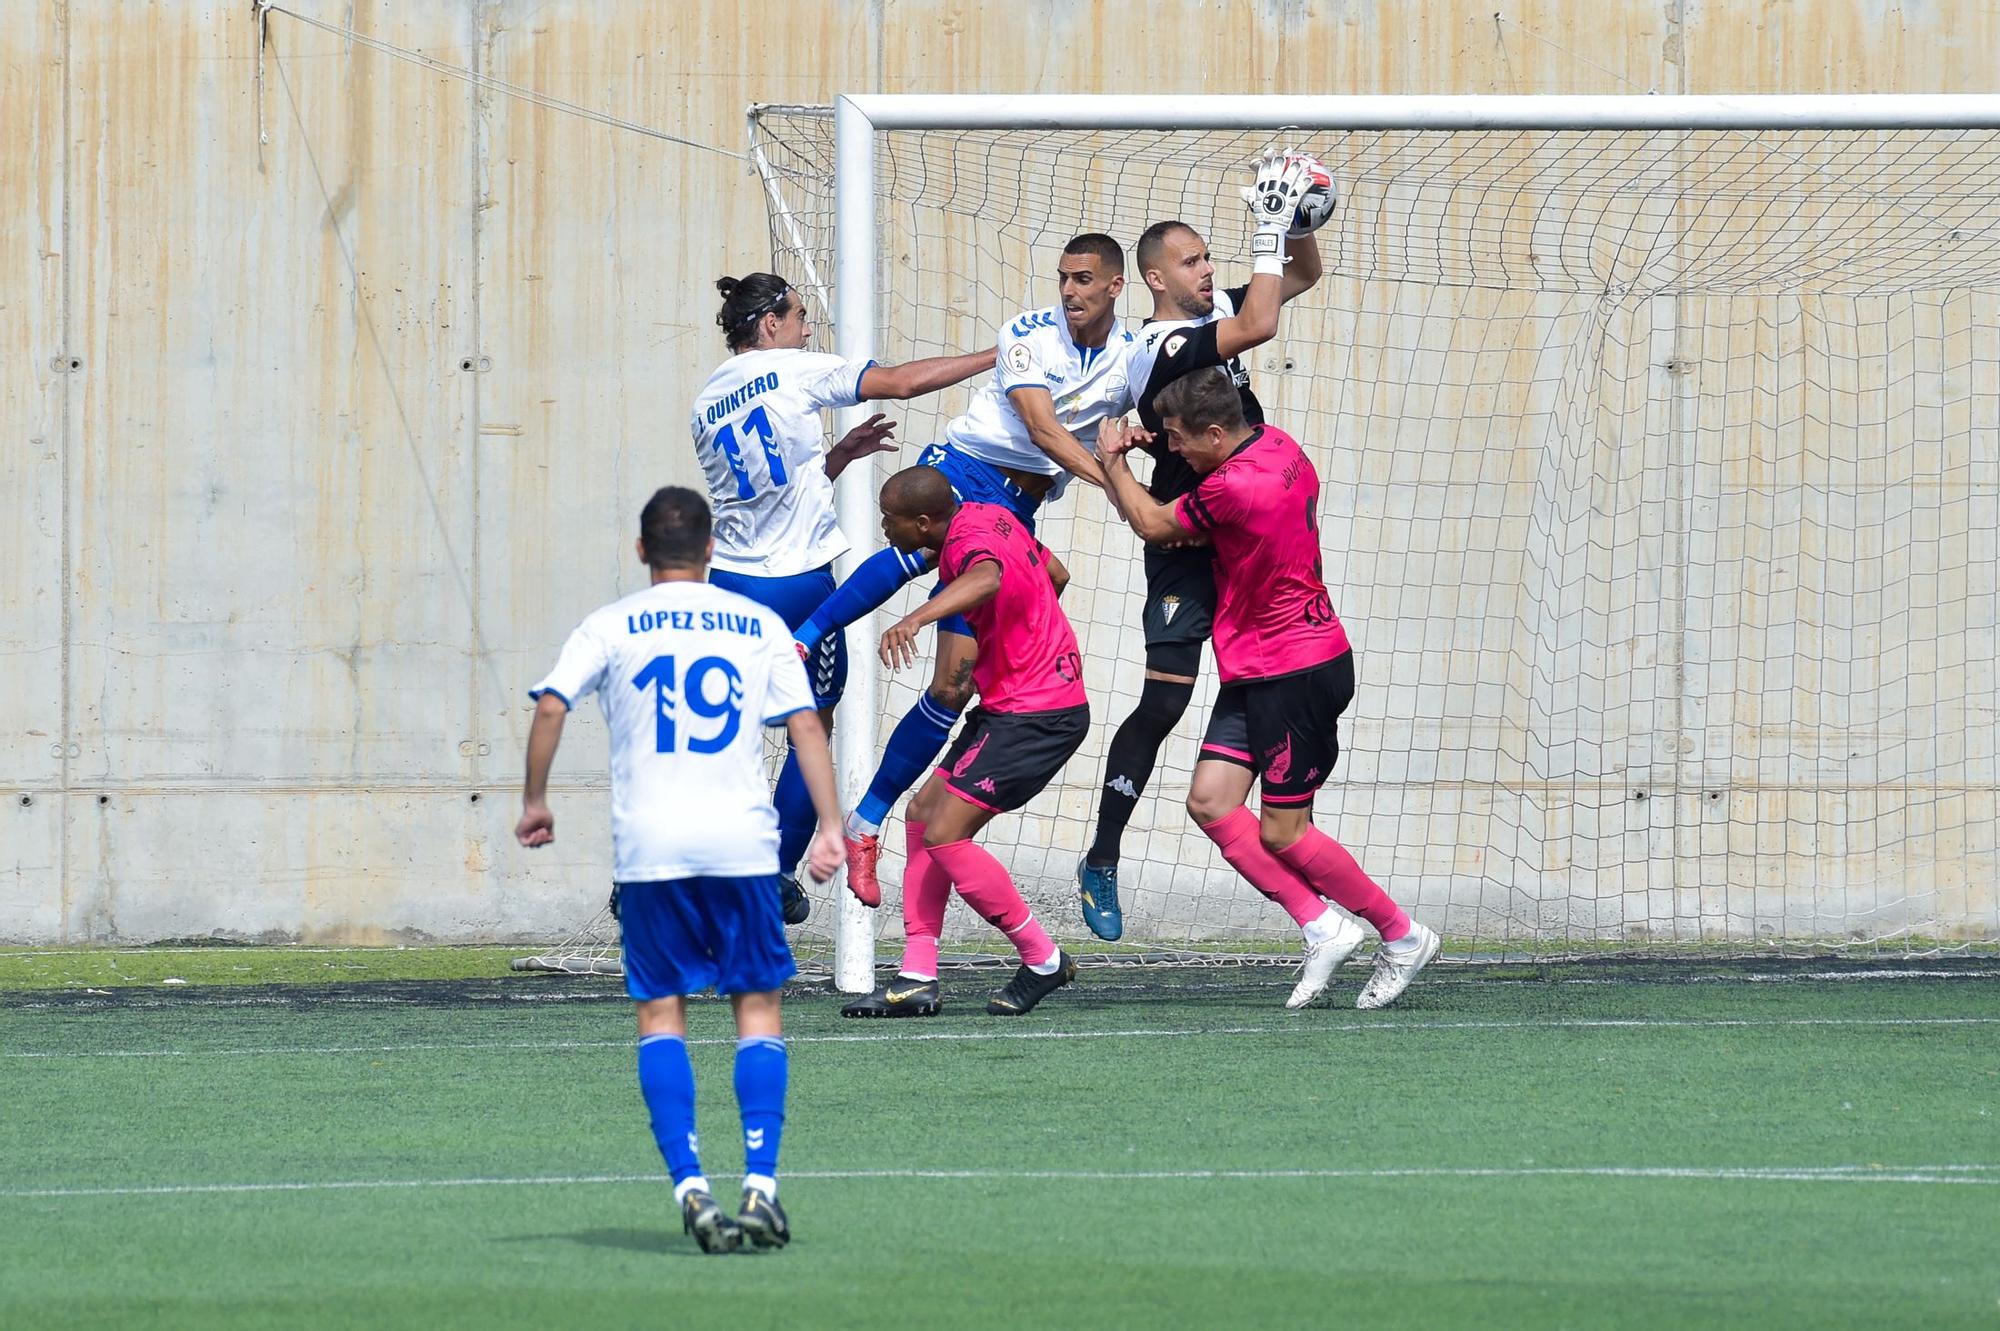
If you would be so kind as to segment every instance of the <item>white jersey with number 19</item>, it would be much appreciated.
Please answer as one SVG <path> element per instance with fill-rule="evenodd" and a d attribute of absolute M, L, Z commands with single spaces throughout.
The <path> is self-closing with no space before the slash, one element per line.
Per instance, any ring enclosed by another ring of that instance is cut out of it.
<path fill-rule="evenodd" d="M 570 635 L 553 670 L 530 691 L 535 698 L 552 693 L 573 709 L 586 694 L 597 693 L 607 719 L 610 753 L 614 882 L 625 883 L 708 876 L 745 877 L 778 873 L 777 819 L 765 774 L 763 729 L 815 703 L 786 625 L 774 611 L 705 582 L 661 582 L 591 613 Z"/>
<path fill-rule="evenodd" d="M 747 576 L 787 577 L 819 568 L 850 548 L 837 526 L 833 487 L 825 472 L 826 430 L 820 411 L 859 404 L 860 380 L 873 361 L 853 361 L 804 349 L 772 348 L 739 353 L 717 367 L 697 396 L 691 418 L 691 431 L 715 516 L 715 568 Z"/>

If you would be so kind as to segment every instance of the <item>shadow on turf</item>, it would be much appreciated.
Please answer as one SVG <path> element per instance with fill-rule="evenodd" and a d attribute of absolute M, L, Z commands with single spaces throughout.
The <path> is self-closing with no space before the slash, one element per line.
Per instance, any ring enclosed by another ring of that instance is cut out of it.
<path fill-rule="evenodd" d="M 663 1226 L 658 1229 L 626 1228 L 599 1228 L 566 1233 L 537 1234 L 501 1237 L 492 1241 L 512 1244 L 569 1243 L 583 1246 L 616 1249 L 672 1258 L 699 1258 L 708 1256 L 677 1230 Z M 752 1251 L 746 1243 L 744 1253 Z"/>

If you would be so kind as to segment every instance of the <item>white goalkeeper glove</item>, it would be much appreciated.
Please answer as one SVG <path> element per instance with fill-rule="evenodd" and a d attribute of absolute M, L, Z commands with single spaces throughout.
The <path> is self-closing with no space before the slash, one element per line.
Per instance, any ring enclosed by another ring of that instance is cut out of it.
<path fill-rule="evenodd" d="M 1272 151 L 1259 158 L 1253 185 L 1241 193 L 1254 221 L 1252 242 L 1253 273 L 1282 275 L 1285 263 L 1285 245 L 1299 205 L 1313 183 L 1316 163 L 1309 155 Z"/>

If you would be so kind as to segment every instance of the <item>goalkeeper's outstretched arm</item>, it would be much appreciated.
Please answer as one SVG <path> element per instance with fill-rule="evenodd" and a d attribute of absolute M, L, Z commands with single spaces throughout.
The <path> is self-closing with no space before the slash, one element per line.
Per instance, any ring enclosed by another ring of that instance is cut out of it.
<path fill-rule="evenodd" d="M 1242 305 L 1233 316 L 1216 323 L 1216 352 L 1227 360 L 1270 340 L 1277 332 L 1280 306 L 1315 285 L 1324 271 L 1314 232 L 1291 236 L 1291 227 L 1299 204 L 1312 187 L 1319 163 L 1305 155 L 1267 155 L 1259 164 L 1253 186 L 1242 193 L 1253 218 L 1253 275 Z"/>
<path fill-rule="evenodd" d="M 891 366 L 873 365 L 860 376 L 859 397 L 864 401 L 887 400 L 905 400 L 943 389 L 992 370 L 996 362 L 996 349 L 990 348 L 983 351 L 961 355 L 929 358 Z"/>

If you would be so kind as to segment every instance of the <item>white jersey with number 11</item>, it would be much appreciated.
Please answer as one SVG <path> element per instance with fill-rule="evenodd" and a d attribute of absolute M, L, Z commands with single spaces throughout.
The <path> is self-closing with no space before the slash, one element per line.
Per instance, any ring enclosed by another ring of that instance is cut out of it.
<path fill-rule="evenodd" d="M 859 405 L 860 379 L 873 361 L 854 361 L 801 349 L 771 347 L 733 355 L 713 372 L 695 400 L 690 425 L 715 519 L 715 568 L 747 576 L 787 577 L 822 567 L 850 548 L 837 526 L 833 487 L 825 471 L 827 430 L 820 411 Z"/>

